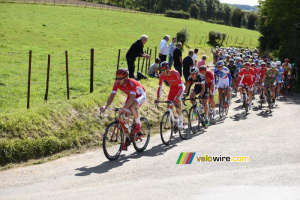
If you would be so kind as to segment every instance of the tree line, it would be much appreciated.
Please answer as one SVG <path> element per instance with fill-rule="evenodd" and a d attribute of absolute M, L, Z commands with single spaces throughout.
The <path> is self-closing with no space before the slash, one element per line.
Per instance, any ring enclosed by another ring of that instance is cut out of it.
<path fill-rule="evenodd" d="M 259 30 L 262 35 L 259 39 L 260 45 L 260 50 L 266 53 L 265 55 L 271 54 L 276 57 L 282 60 L 286 58 L 292 59 L 290 60 L 296 63 L 296 66 L 300 67 L 300 6 L 300 0 L 269 0 L 267 1 L 261 1 L 259 6 L 260 10 L 259 13 L 260 19 L 259 26 Z"/>
<path fill-rule="evenodd" d="M 258 18 L 256 12 L 243 11 L 239 8 L 236 8 L 232 5 L 222 3 L 218 0 L 95 0 L 100 3 L 105 4 L 126 8 L 147 12 L 156 13 L 164 13 L 168 10 L 181 11 L 188 12 L 192 18 L 198 19 L 214 23 L 237 27 L 243 27 L 254 30 L 256 26 Z M 92 0 L 86 0 L 89 1 L 94 1 Z"/>

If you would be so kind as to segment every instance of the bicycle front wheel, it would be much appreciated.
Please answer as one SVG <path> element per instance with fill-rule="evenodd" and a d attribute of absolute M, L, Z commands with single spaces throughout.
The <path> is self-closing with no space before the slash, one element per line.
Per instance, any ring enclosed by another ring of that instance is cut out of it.
<path fill-rule="evenodd" d="M 221 119 L 224 115 L 225 111 L 225 98 L 224 93 L 220 99 L 219 106 L 219 113 Z"/>
<path fill-rule="evenodd" d="M 146 118 L 145 117 L 141 117 L 140 119 L 141 123 L 141 131 L 136 134 L 135 137 L 133 141 L 133 145 L 136 151 L 141 152 L 145 150 L 149 142 L 150 138 L 150 124 Z"/>
<path fill-rule="evenodd" d="M 248 108 L 249 104 L 248 104 L 246 95 L 243 96 L 243 100 L 244 104 L 243 102 L 245 110 L 245 111 L 246 116 L 248 112 Z"/>
<path fill-rule="evenodd" d="M 193 107 L 190 108 L 189 113 L 189 127 L 192 133 L 195 134 L 199 131 L 200 131 L 200 127 L 201 121 L 200 113 L 197 112 L 197 108 L 193 106 Z"/>
<path fill-rule="evenodd" d="M 190 131 L 189 126 L 189 117 L 188 112 L 185 108 L 184 110 L 182 110 L 183 127 L 183 128 L 179 130 L 179 134 L 182 140 L 184 140 L 188 138 L 189 132 Z"/>
<path fill-rule="evenodd" d="M 167 113 L 166 111 L 162 117 L 160 124 L 160 133 L 162 141 L 165 145 L 169 145 L 171 140 L 172 135 L 174 130 L 174 127 L 173 122 L 170 116 L 170 112 L 168 110 Z"/>
<path fill-rule="evenodd" d="M 124 142 L 123 128 L 119 125 L 117 121 L 115 121 L 108 125 L 103 136 L 103 150 L 106 157 L 110 160 L 115 160 L 120 154 L 122 150 L 122 145 Z"/>

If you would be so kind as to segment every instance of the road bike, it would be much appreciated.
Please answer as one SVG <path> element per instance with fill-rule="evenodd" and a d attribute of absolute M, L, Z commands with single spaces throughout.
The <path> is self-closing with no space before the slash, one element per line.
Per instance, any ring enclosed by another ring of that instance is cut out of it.
<path fill-rule="evenodd" d="M 116 114 L 123 108 L 109 108 L 106 110 L 111 110 L 115 112 L 115 121 L 111 122 L 107 127 L 103 136 L 103 150 L 106 157 L 110 160 L 115 160 L 120 154 L 122 150 L 127 150 L 127 148 L 132 142 L 136 151 L 141 152 L 145 150 L 149 142 L 150 138 L 150 124 L 146 117 L 140 117 L 141 125 L 141 129 L 139 133 L 133 134 L 132 132 L 135 126 L 135 120 L 133 120 L 132 126 L 126 127 L 125 123 L 123 122 L 124 114 Z M 132 114 L 129 109 L 126 112 L 131 115 Z M 101 118 L 101 112 L 100 115 Z"/>
<path fill-rule="evenodd" d="M 246 115 L 248 114 L 249 108 L 249 102 L 248 104 L 249 100 L 249 95 L 248 86 L 246 83 L 243 87 L 243 107 L 245 110 Z"/>
<path fill-rule="evenodd" d="M 200 125 L 202 125 L 205 129 L 209 128 L 205 125 L 205 113 L 204 108 L 202 102 L 199 98 L 200 97 L 194 97 L 196 98 L 188 99 L 184 99 L 187 100 L 193 100 L 194 102 L 194 103 L 190 109 L 189 112 L 189 127 L 192 133 L 195 134 L 199 131 L 200 131 Z M 212 111 L 208 105 L 209 113 L 209 121 L 211 122 L 213 119 L 213 115 Z M 199 105 L 197 102 L 198 99 Z"/>
<path fill-rule="evenodd" d="M 171 141 L 172 135 L 177 133 L 178 132 L 181 139 L 186 140 L 189 134 L 188 117 L 188 112 L 186 109 L 182 109 L 183 128 L 178 128 L 178 123 L 179 123 L 178 119 L 179 118 L 174 116 L 173 109 L 172 110 L 174 103 L 171 101 L 156 101 L 154 102 L 158 108 L 161 108 L 157 105 L 160 103 L 165 103 L 168 105 L 168 109 L 164 113 L 161 119 L 160 124 L 160 133 L 162 142 L 166 145 L 169 145 Z"/>
<path fill-rule="evenodd" d="M 218 94 L 222 97 L 220 97 L 219 108 L 219 112 L 220 118 L 222 118 L 226 115 L 228 114 L 229 107 L 227 95 L 225 93 L 226 88 L 219 88 L 221 91 L 222 92 Z"/>

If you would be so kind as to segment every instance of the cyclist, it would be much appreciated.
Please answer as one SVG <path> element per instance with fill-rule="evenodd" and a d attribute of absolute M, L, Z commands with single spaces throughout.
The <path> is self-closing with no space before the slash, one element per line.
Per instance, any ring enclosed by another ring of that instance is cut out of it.
<path fill-rule="evenodd" d="M 208 98 L 207 87 L 207 83 L 204 76 L 200 73 L 199 74 L 199 69 L 196 67 L 192 67 L 190 70 L 190 75 L 188 78 L 188 82 L 187 80 L 185 91 L 183 97 L 183 101 L 185 98 L 186 92 L 189 91 L 190 86 L 194 83 L 195 83 L 195 86 L 193 90 L 190 95 L 190 99 L 195 98 L 195 96 L 199 94 L 199 98 L 200 100 L 202 99 L 203 106 L 205 111 L 205 128 L 207 128 L 209 124 L 208 117 L 208 106 L 207 102 Z M 194 105 L 194 100 L 191 100 L 192 105 Z"/>
<path fill-rule="evenodd" d="M 267 63 L 263 62 L 261 63 L 261 67 L 258 73 L 259 83 L 259 88 L 262 89 L 262 85 L 261 87 L 262 84 L 262 80 L 264 76 L 264 75 L 268 68 L 267 69 L 266 64 Z M 264 93 L 261 93 L 263 94 L 259 97 L 262 99 L 264 98 Z"/>
<path fill-rule="evenodd" d="M 281 85 L 282 81 L 283 83 L 284 77 L 282 75 L 284 72 L 284 70 L 282 66 L 281 65 L 281 61 L 276 61 L 277 67 L 276 67 L 279 72 L 278 80 L 277 89 L 277 97 L 279 97 Z M 278 78 L 277 77 L 276 75 L 274 79 Z"/>
<path fill-rule="evenodd" d="M 209 93 L 208 97 L 211 104 L 211 108 L 213 109 L 213 117 L 214 119 L 216 115 L 215 100 L 214 102 L 215 88 L 214 76 L 213 72 L 209 71 L 205 65 L 201 65 L 199 69 L 200 73 L 204 76 L 207 83 L 207 86 Z"/>
<path fill-rule="evenodd" d="M 284 77 L 287 78 L 287 75 L 290 75 L 291 69 L 292 67 L 290 63 L 289 64 L 289 59 L 287 58 L 286 57 L 285 62 L 282 66 L 284 70 Z"/>
<path fill-rule="evenodd" d="M 226 67 L 229 69 L 232 80 L 232 89 L 233 87 L 236 91 L 236 83 L 237 71 L 237 67 L 238 66 L 234 65 L 234 60 L 232 59 L 229 60 L 229 65 Z"/>
<path fill-rule="evenodd" d="M 240 86 L 239 89 L 241 94 L 243 93 L 242 88 L 246 83 L 248 86 L 249 98 L 249 102 L 247 102 L 249 105 L 249 110 L 252 110 L 252 95 L 253 87 L 255 80 L 255 74 L 254 70 L 250 68 L 250 63 L 248 62 L 247 61 L 244 65 L 245 68 L 244 69 L 240 71 L 241 79 L 239 85 Z"/>
<path fill-rule="evenodd" d="M 179 122 L 177 128 L 182 128 L 183 127 L 183 123 L 181 105 L 181 99 L 185 88 L 180 76 L 179 72 L 175 70 L 171 70 L 168 62 L 166 61 L 165 61 L 160 64 L 160 68 L 159 69 L 161 72 L 159 80 L 159 87 L 157 91 L 157 101 L 158 101 L 161 95 L 162 87 L 162 83 L 165 79 L 169 84 L 170 86 L 170 90 L 168 96 L 168 101 L 173 101 L 171 102 L 175 103 L 176 111 L 178 115 Z M 172 108 L 174 104 L 170 104 L 170 108 Z"/>
<path fill-rule="evenodd" d="M 226 94 L 227 98 L 229 101 L 229 106 L 231 105 L 230 90 L 231 82 L 232 80 L 229 69 L 227 67 L 223 67 L 224 62 L 221 60 L 217 62 L 217 66 L 214 71 L 215 81 L 216 86 L 218 81 L 218 90 L 219 94 L 223 93 L 222 92 L 222 89 L 224 89 L 226 90 Z M 220 94 L 219 97 L 219 103 L 220 101 L 221 96 Z"/>
<path fill-rule="evenodd" d="M 243 65 L 241 61 L 243 59 L 239 57 L 237 57 L 235 63 L 235 64 L 237 67 L 237 76 L 238 74 L 241 69 L 242 67 L 243 69 Z"/>
<path fill-rule="evenodd" d="M 266 97 L 267 91 L 268 84 L 271 88 L 272 94 L 273 105 L 273 108 L 275 108 L 275 86 L 278 80 L 279 76 L 279 71 L 276 69 L 277 65 L 275 62 L 271 63 L 271 68 L 267 70 L 263 78 L 262 82 L 262 86 L 264 86 L 264 92 Z M 277 76 L 275 81 L 274 77 Z"/>
<path fill-rule="evenodd" d="M 125 114 L 124 121 L 126 127 L 128 128 L 129 118 L 128 110 L 130 110 L 135 119 L 136 124 L 134 129 L 130 136 L 133 137 L 134 135 L 132 134 L 138 133 L 141 129 L 141 122 L 139 116 L 138 110 L 136 109 L 144 103 L 146 99 L 145 89 L 144 88 L 139 82 L 132 78 L 128 78 L 129 72 L 127 69 L 118 69 L 116 72 L 116 80 L 113 87 L 112 91 L 107 101 L 105 106 L 100 107 L 100 112 L 104 112 L 110 105 L 113 101 L 118 89 L 119 89 L 124 92 L 127 96 L 126 102 L 125 103 L 123 107 L 119 112 L 121 114 Z"/>

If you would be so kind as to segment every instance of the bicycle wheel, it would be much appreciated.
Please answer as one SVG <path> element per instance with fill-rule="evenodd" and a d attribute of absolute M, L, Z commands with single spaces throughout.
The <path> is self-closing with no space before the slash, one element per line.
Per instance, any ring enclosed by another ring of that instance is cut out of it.
<path fill-rule="evenodd" d="M 110 160 L 115 160 L 120 154 L 122 150 L 122 145 L 124 142 L 123 128 L 119 125 L 117 121 L 115 121 L 108 125 L 103 136 L 103 150 L 106 157 Z"/>
<path fill-rule="evenodd" d="M 197 112 L 197 107 L 192 106 L 189 111 L 189 127 L 191 131 L 193 134 L 197 133 L 200 129 L 201 120 L 200 113 Z"/>
<path fill-rule="evenodd" d="M 141 117 L 140 119 L 141 123 L 141 131 L 136 134 L 135 137 L 133 141 L 133 145 L 136 151 L 141 152 L 145 150 L 149 142 L 150 138 L 150 124 L 146 118 L 145 117 Z"/>
<path fill-rule="evenodd" d="M 287 85 L 286 82 L 283 86 L 283 98 L 286 99 L 287 95 L 287 91 L 288 93 L 287 89 Z"/>
<path fill-rule="evenodd" d="M 225 98 L 224 94 L 223 94 L 220 99 L 219 106 L 219 114 L 221 119 L 224 115 L 225 109 L 224 104 L 225 106 Z"/>
<path fill-rule="evenodd" d="M 171 140 L 172 135 L 174 130 L 174 126 L 173 122 L 170 117 L 170 112 L 168 111 L 166 111 L 162 117 L 160 124 L 160 133 L 162 141 L 165 145 L 169 145 Z"/>
<path fill-rule="evenodd" d="M 272 106 L 272 102 L 271 98 L 270 89 L 269 89 L 267 94 L 268 96 L 267 95 L 268 107 L 271 112 Z"/>
<path fill-rule="evenodd" d="M 249 105 L 247 101 L 246 95 L 243 95 L 243 102 L 245 110 L 246 116 L 248 112 L 248 107 Z"/>
<path fill-rule="evenodd" d="M 225 100 L 225 95 L 224 97 L 224 103 L 225 101 L 224 107 L 225 115 L 227 115 L 229 110 L 229 108 L 228 97 L 226 101 Z"/>
<path fill-rule="evenodd" d="M 209 118 L 209 122 L 212 122 L 213 120 L 213 111 L 210 104 L 208 106 Z"/>
<path fill-rule="evenodd" d="M 182 129 L 179 129 L 179 134 L 181 138 L 182 139 L 184 140 L 188 138 L 189 132 L 190 131 L 189 126 L 189 117 L 188 112 L 185 108 L 184 110 L 182 110 L 183 127 Z"/>

